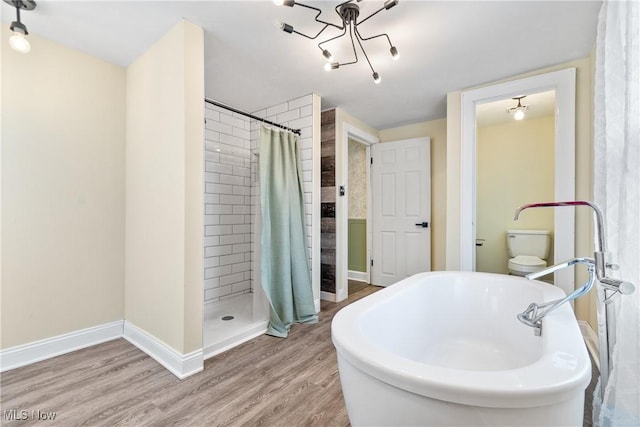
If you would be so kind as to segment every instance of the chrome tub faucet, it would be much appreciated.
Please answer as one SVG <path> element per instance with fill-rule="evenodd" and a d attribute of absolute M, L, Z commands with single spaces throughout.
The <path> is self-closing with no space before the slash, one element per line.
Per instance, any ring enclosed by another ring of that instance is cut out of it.
<path fill-rule="evenodd" d="M 604 289 L 613 293 L 605 302 L 617 293 L 624 294 L 630 294 L 634 292 L 635 288 L 633 284 L 629 282 L 610 278 L 606 276 L 606 269 L 617 270 L 617 265 L 607 264 L 605 258 L 606 248 L 603 216 L 601 210 L 593 203 L 586 201 L 567 201 L 563 202 L 551 202 L 527 204 L 517 209 L 513 219 L 517 221 L 522 211 L 531 208 L 577 206 L 589 206 L 594 212 L 594 258 L 575 258 L 533 273 L 527 274 L 526 279 L 533 280 L 554 272 L 578 264 L 586 264 L 589 272 L 589 279 L 584 285 L 564 298 L 541 304 L 533 303 L 523 312 L 518 315 L 518 319 L 525 324 L 534 328 L 535 335 L 542 335 L 542 318 L 561 305 L 588 293 L 597 279 Z"/>

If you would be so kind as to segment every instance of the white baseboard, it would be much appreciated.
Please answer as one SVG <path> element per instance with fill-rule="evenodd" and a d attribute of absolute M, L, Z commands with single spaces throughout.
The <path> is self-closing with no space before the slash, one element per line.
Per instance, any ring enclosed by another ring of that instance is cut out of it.
<path fill-rule="evenodd" d="M 585 342 L 587 348 L 599 371 L 600 370 L 599 355 L 599 340 L 597 335 L 588 322 L 584 321 L 578 321 L 579 326 Z"/>
<path fill-rule="evenodd" d="M 354 280 L 368 283 L 368 276 L 366 272 L 362 272 L 358 271 L 348 270 L 348 280 Z"/>
<path fill-rule="evenodd" d="M 41 340 L 18 346 L 13 347 L 0 351 L 0 372 L 2 372 L 51 358 L 115 339 L 121 338 L 123 334 L 123 321 L 120 320 Z"/>
<path fill-rule="evenodd" d="M 169 346 L 155 337 L 127 321 L 124 321 L 124 330 L 123 335 L 126 340 L 154 359 L 181 380 L 187 377 L 203 370 L 204 361 L 202 349 L 183 355 L 177 352 Z"/>
<path fill-rule="evenodd" d="M 329 292 L 321 291 L 321 299 L 333 302 L 336 302 L 336 294 L 334 293 Z"/>

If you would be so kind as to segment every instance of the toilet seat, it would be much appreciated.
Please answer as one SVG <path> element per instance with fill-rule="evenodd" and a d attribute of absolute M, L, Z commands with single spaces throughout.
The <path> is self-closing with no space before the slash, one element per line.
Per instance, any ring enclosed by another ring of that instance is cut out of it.
<path fill-rule="evenodd" d="M 509 259 L 508 263 L 508 267 L 510 271 L 519 275 L 525 275 L 534 272 L 538 271 L 543 268 L 547 266 L 546 262 L 540 258 L 535 256 L 525 255 L 520 255 L 513 258 Z"/>

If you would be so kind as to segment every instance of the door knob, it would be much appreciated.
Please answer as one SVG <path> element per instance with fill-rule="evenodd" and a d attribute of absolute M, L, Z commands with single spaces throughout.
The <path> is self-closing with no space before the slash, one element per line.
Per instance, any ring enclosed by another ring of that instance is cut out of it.
<path fill-rule="evenodd" d="M 426 228 L 430 227 L 428 222 L 422 222 L 420 223 L 416 223 L 415 225 L 419 227 Z"/>

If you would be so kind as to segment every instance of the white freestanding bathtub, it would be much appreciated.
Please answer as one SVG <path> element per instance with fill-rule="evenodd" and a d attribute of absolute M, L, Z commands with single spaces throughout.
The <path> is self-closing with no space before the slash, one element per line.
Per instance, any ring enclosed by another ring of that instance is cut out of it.
<path fill-rule="evenodd" d="M 544 318 L 541 336 L 535 336 L 532 328 L 521 323 L 516 316 L 532 302 L 542 302 L 564 297 L 563 290 L 548 284 L 507 275 L 466 272 L 434 272 L 417 274 L 343 308 L 332 321 L 332 339 L 337 352 L 340 377 L 350 422 L 355 426 L 400 426 L 453 425 L 476 426 L 516 425 L 555 426 L 582 425 L 584 392 L 591 378 L 591 365 L 578 325 L 570 306 L 566 304 Z"/>

